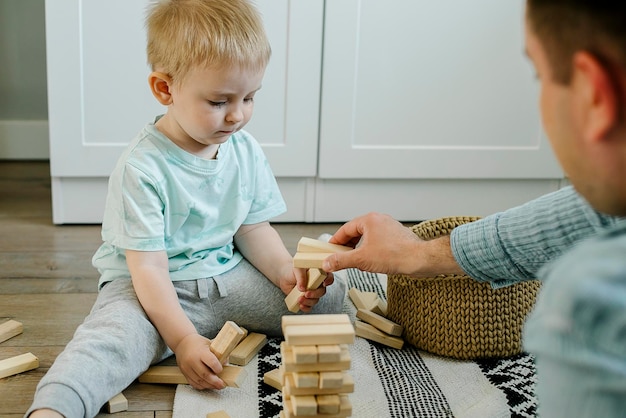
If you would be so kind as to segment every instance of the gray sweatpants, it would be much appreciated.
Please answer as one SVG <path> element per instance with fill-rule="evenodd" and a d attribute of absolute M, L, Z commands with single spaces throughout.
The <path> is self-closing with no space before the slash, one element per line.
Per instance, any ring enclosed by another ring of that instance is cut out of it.
<path fill-rule="evenodd" d="M 104 403 L 123 390 L 151 365 L 172 355 L 156 329 L 148 319 L 137 298 L 130 280 L 115 280 L 102 288 L 90 313 L 76 331 L 72 339 L 37 386 L 33 403 L 25 416 L 37 409 L 48 408 L 56 410 L 68 418 L 96 416 Z M 281 317 L 290 314 L 284 302 L 285 295 L 245 259 L 237 267 L 226 273 L 215 277 L 174 283 L 182 307 L 200 334 L 213 339 L 226 321 L 230 320 L 251 331 L 273 336 L 282 336 L 280 327 Z M 341 313 L 345 296 L 345 284 L 336 278 L 334 285 L 327 288 L 327 293 L 313 309 L 313 313 Z"/>

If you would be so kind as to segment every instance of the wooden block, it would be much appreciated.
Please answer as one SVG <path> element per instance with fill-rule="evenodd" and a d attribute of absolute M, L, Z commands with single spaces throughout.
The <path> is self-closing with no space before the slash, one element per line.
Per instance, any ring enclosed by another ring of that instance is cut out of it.
<path fill-rule="evenodd" d="M 296 363 L 300 364 L 309 363 L 318 363 L 318 347 L 314 345 L 304 345 L 302 346 L 293 346 L 292 349 L 294 357 Z"/>
<path fill-rule="evenodd" d="M 210 346 L 211 350 L 222 364 L 226 362 L 231 352 L 244 337 L 245 334 L 243 330 L 232 321 L 226 321 L 226 322 L 215 338 L 211 341 Z"/>
<path fill-rule="evenodd" d="M 284 377 L 284 383 L 282 387 L 283 394 L 284 396 L 303 395 L 342 394 L 346 394 L 354 392 L 354 385 L 355 387 L 354 378 L 348 373 L 344 373 L 343 384 L 340 388 L 329 388 L 323 389 L 318 387 L 316 388 L 296 388 L 293 380 L 292 373 L 286 373 Z"/>
<path fill-rule="evenodd" d="M 339 362 L 323 363 L 301 364 L 296 364 L 292 351 L 292 347 L 284 342 L 281 342 L 281 350 L 282 366 L 286 373 L 296 372 L 319 371 L 333 371 L 346 370 L 350 369 L 351 363 L 350 353 L 346 345 L 342 346 L 341 358 Z"/>
<path fill-rule="evenodd" d="M 178 366 L 153 366 L 138 377 L 139 382 L 144 383 L 169 384 L 188 384 L 188 381 L 180 370 Z"/>
<path fill-rule="evenodd" d="M 297 252 L 307 253 L 314 252 L 331 253 L 344 252 L 352 250 L 353 248 L 346 246 L 335 244 L 330 243 L 315 239 L 306 237 L 302 237 L 299 241 L 297 245 Z"/>
<path fill-rule="evenodd" d="M 289 311 L 294 313 L 298 313 L 300 309 L 299 308 L 299 298 L 305 293 L 301 291 L 296 287 L 294 287 L 285 299 L 285 303 Z"/>
<path fill-rule="evenodd" d="M 311 290 L 319 288 L 328 275 L 325 272 L 319 269 L 309 269 L 307 272 L 308 281 L 307 288 L 309 290 Z"/>
<path fill-rule="evenodd" d="M 229 361 L 232 364 L 243 366 L 247 365 L 267 342 L 267 338 L 264 334 L 256 333 L 251 333 L 240 342 L 230 354 Z"/>
<path fill-rule="evenodd" d="M 14 320 L 8 320 L 0 325 L 0 343 L 20 334 L 23 332 L 23 327 L 22 323 Z"/>
<path fill-rule="evenodd" d="M 122 394 L 124 393 L 120 393 L 115 396 L 108 401 L 105 406 L 107 413 L 111 414 L 128 410 L 128 402 L 127 398 Z"/>
<path fill-rule="evenodd" d="M 367 292 L 359 291 L 361 300 L 362 300 L 366 307 L 371 310 L 371 309 L 377 305 L 379 299 L 378 295 L 374 292 Z"/>
<path fill-rule="evenodd" d="M 303 253 L 297 252 L 293 258 L 293 263 L 294 267 L 299 268 L 312 268 L 321 269 L 323 262 L 326 258 L 333 253 Z"/>
<path fill-rule="evenodd" d="M 378 298 L 376 294 L 372 293 L 376 299 L 375 299 L 366 293 L 368 292 L 362 292 L 356 288 L 351 288 L 348 292 L 349 297 L 357 309 L 362 309 L 371 310 L 377 303 L 376 298 L 377 300 Z"/>
<path fill-rule="evenodd" d="M 385 317 L 387 316 L 388 307 L 387 302 L 379 298 L 378 297 L 376 305 L 372 307 L 371 311 Z"/>
<path fill-rule="evenodd" d="M 340 399 L 339 395 L 317 395 L 316 398 L 318 409 L 318 414 L 324 414 L 322 415 L 332 414 L 336 414 L 340 412 Z"/>
<path fill-rule="evenodd" d="M 283 334 L 286 327 L 292 325 L 311 325 L 320 324 L 324 325 L 331 324 L 351 324 L 349 316 L 346 314 L 308 314 L 304 315 L 286 315 L 282 316 L 281 323 Z"/>
<path fill-rule="evenodd" d="M 338 344 L 333 344 L 331 345 L 321 345 L 317 346 L 318 362 L 323 363 L 336 362 L 340 360 L 342 347 Z"/>
<path fill-rule="evenodd" d="M 314 388 L 319 387 L 320 374 L 317 372 L 310 371 L 312 372 L 296 372 L 291 374 L 295 385 L 298 388 Z"/>
<path fill-rule="evenodd" d="M 280 367 L 272 370 L 265 373 L 263 379 L 264 383 L 282 392 L 283 384 L 283 373 Z"/>
<path fill-rule="evenodd" d="M 403 326 L 389 320 L 380 315 L 368 310 L 360 309 L 356 313 L 357 318 L 358 318 L 382 331 L 392 336 L 401 336 L 403 331 Z"/>
<path fill-rule="evenodd" d="M 31 353 L 31 352 L 19 355 L 0 361 L 0 378 L 3 378 L 34 369 L 39 368 L 39 359 Z"/>
<path fill-rule="evenodd" d="M 290 345 L 339 344 L 351 344 L 354 342 L 355 332 L 354 327 L 350 324 L 335 324 L 317 325 L 292 325 L 285 327 L 284 332 L 285 341 Z"/>
<path fill-rule="evenodd" d="M 355 323 L 356 335 L 363 338 L 383 344 L 393 348 L 400 349 L 403 347 L 404 341 L 402 338 L 392 336 L 383 332 L 376 328 L 371 325 L 361 321 L 356 321 Z"/>
<path fill-rule="evenodd" d="M 217 376 L 224 381 L 227 386 L 231 387 L 240 388 L 244 381 L 247 376 L 246 370 L 242 367 L 231 365 L 225 365 L 222 372 Z"/>
<path fill-rule="evenodd" d="M 340 409 L 339 413 L 335 414 L 328 414 L 322 416 L 325 418 L 341 418 L 350 417 L 352 414 L 352 406 L 348 396 L 346 395 L 340 395 Z M 293 412 L 293 408 L 291 400 L 292 398 L 284 400 L 284 408 L 282 412 L 285 418 L 310 418 L 321 417 L 317 413 L 310 415 L 304 415 L 296 416 Z"/>
<path fill-rule="evenodd" d="M 152 366 L 138 378 L 139 382 L 144 383 L 167 384 L 189 384 L 183 373 L 180 370 L 178 366 Z M 230 387 L 240 387 L 247 374 L 244 368 L 238 366 L 224 365 L 222 373 L 218 374 L 218 377 L 223 380 L 226 385 Z"/>
<path fill-rule="evenodd" d="M 290 397 L 290 400 L 292 405 L 291 410 L 294 416 L 317 415 L 317 404 L 316 397 L 311 395 L 299 395 Z"/>
<path fill-rule="evenodd" d="M 230 418 L 230 416 L 223 410 L 219 410 L 221 411 L 212 412 L 207 414 L 206 417 L 207 418 Z"/>
<path fill-rule="evenodd" d="M 344 374 L 346 373 L 339 371 L 323 371 L 318 373 L 319 375 L 319 389 L 335 389 L 339 388 L 343 386 Z"/>

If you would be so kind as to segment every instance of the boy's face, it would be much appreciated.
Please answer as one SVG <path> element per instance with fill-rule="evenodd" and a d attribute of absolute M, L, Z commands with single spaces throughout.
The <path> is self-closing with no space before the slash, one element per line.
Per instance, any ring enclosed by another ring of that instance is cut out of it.
<path fill-rule="evenodd" d="M 264 69 L 254 70 L 236 67 L 225 67 L 220 69 L 198 67 L 191 70 L 182 82 L 170 85 L 171 102 L 166 113 L 157 123 L 157 127 L 179 146 L 189 152 L 205 158 L 214 158 L 220 143 L 225 143 L 231 135 L 244 127 L 252 116 L 254 105 L 253 97 L 261 87 Z"/>

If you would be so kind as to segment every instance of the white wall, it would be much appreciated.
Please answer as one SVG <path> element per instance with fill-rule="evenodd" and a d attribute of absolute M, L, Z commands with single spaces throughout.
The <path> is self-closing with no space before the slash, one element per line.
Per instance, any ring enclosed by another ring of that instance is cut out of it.
<path fill-rule="evenodd" d="M 45 37 L 44 0 L 0 0 L 0 159 L 49 159 L 46 69 L 46 52 Z"/>

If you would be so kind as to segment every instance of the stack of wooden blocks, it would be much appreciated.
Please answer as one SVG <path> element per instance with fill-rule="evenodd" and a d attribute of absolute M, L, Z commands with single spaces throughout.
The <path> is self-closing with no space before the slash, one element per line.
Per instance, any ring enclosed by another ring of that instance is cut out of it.
<path fill-rule="evenodd" d="M 279 371 L 282 378 L 283 406 L 281 418 L 297 418 L 320 417 L 330 418 L 351 416 L 353 409 L 348 395 L 354 391 L 354 381 L 348 372 L 351 366 L 351 361 L 348 345 L 354 342 L 355 332 L 348 316 L 344 314 L 332 315 L 311 315 L 283 316 L 282 321 L 282 328 L 285 339 L 281 344 L 282 363 Z"/>

